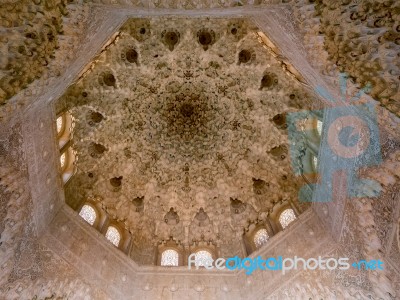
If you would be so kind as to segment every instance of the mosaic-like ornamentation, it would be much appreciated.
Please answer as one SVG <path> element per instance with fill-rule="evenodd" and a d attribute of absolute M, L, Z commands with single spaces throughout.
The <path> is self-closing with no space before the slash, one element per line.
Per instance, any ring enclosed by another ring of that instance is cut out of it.
<path fill-rule="evenodd" d="M 191 243 L 204 240 L 223 243 L 227 253 L 235 254 L 237 250 L 235 231 L 240 231 L 251 221 L 255 221 L 259 213 L 267 211 L 281 200 L 296 199 L 297 190 L 302 180 L 292 175 L 287 155 L 286 132 L 276 127 L 272 121 L 273 117 L 288 110 L 294 110 L 293 101 L 303 102 L 299 106 L 306 106 L 314 98 L 297 81 L 287 75 L 279 63 L 263 46 L 258 39 L 257 28 L 248 21 L 220 19 L 216 20 L 162 19 L 157 21 L 150 19 L 131 19 L 122 26 L 117 40 L 101 54 L 101 59 L 58 100 L 57 108 L 71 113 L 75 124 L 72 142 L 76 155 L 77 172 L 65 188 L 67 203 L 76 203 L 90 197 L 99 201 L 109 217 L 123 223 L 133 235 L 133 241 L 144 251 L 160 240 L 174 238 L 185 242 L 187 247 Z M 234 230 L 219 222 L 221 215 L 234 219 Z M 143 198 L 143 209 L 138 209 L 133 203 L 133 199 Z M 254 187 L 254 180 L 260 183 L 260 187 Z M 189 238 L 185 238 L 185 230 L 189 231 Z M 226 230 L 225 236 L 219 233 Z"/>

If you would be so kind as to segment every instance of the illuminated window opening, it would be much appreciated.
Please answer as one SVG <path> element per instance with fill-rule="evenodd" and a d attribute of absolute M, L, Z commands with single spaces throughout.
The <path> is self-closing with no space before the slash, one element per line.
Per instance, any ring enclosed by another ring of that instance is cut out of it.
<path fill-rule="evenodd" d="M 255 244 L 257 248 L 259 248 L 263 245 L 268 241 L 269 237 L 267 230 L 264 228 L 260 229 L 259 229 L 254 236 L 254 244 Z"/>
<path fill-rule="evenodd" d="M 67 112 L 66 112 L 61 115 L 57 117 L 56 122 L 57 134 L 59 146 L 60 150 L 61 149 L 70 141 L 72 133 L 73 124 L 73 120 L 71 115 Z"/>
<path fill-rule="evenodd" d="M 296 219 L 296 216 L 293 210 L 294 209 L 286 209 L 280 214 L 279 221 L 283 229 L 284 229 L 291 223 Z"/>
<path fill-rule="evenodd" d="M 195 253 L 195 258 L 196 266 L 203 266 L 210 265 L 212 260 L 212 256 L 211 253 L 205 250 L 200 250 Z"/>
<path fill-rule="evenodd" d="M 177 251 L 175 250 L 169 249 L 164 251 L 163 250 L 161 257 L 161 266 L 178 266 L 179 262 L 179 255 Z"/>
<path fill-rule="evenodd" d="M 92 206 L 88 205 L 84 205 L 81 210 L 79 214 L 83 219 L 91 225 L 93 225 L 97 217 L 96 211 L 95 210 Z"/>
<path fill-rule="evenodd" d="M 316 172 L 318 169 L 318 160 L 317 156 L 313 156 L 312 160 L 313 168 Z"/>
<path fill-rule="evenodd" d="M 121 239 L 120 233 L 119 233 L 118 229 L 113 226 L 109 226 L 108 228 L 105 236 L 107 239 L 108 240 L 117 247 L 118 247 Z"/>
<path fill-rule="evenodd" d="M 317 131 L 320 137 L 322 134 L 322 130 L 323 122 L 319 120 L 317 120 Z"/>
<path fill-rule="evenodd" d="M 60 157 L 60 161 L 61 169 L 64 169 L 66 164 L 66 153 L 64 153 L 66 152 L 62 153 Z"/>
<path fill-rule="evenodd" d="M 63 151 L 60 155 L 60 165 L 64 184 L 67 183 L 70 178 L 71 178 L 75 171 L 75 164 L 74 166 L 75 158 L 75 154 L 71 147 L 67 147 L 69 148 L 63 150 Z"/>
<path fill-rule="evenodd" d="M 75 168 L 74 164 L 75 158 L 75 154 L 70 145 L 71 135 L 72 135 L 73 121 L 72 117 L 67 111 L 57 117 L 56 121 L 56 125 L 58 142 L 60 150 L 60 155 L 59 160 L 62 177 L 64 184 L 67 183 L 74 173 Z"/>
<path fill-rule="evenodd" d="M 60 134 L 61 134 L 63 129 L 64 123 L 63 116 L 59 116 L 56 121 L 57 129 L 57 133 Z"/>

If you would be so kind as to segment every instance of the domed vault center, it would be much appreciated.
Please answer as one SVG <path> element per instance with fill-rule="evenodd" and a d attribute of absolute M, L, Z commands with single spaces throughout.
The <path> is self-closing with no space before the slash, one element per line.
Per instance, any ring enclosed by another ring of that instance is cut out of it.
<path fill-rule="evenodd" d="M 400 299 L 400 2 L 390 0 L 369 1 L 297 0 L 84 0 L 3 0 L 0 10 L 0 299 L 345 299 Z M 301 263 L 288 271 L 255 269 L 249 275 L 245 268 L 215 268 L 217 258 L 295 258 L 348 258 L 349 268 L 341 269 L 331 264 L 323 269 L 312 263 L 306 270 Z M 212 259 L 214 268 L 207 266 Z"/>

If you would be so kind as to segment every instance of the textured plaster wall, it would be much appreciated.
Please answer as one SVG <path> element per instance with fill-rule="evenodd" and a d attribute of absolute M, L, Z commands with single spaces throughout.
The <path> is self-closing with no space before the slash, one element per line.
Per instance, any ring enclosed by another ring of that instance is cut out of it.
<path fill-rule="evenodd" d="M 257 271 L 249 276 L 242 272 L 195 270 L 188 271 L 186 267 L 169 268 L 165 267 L 139 267 L 129 258 L 120 252 L 95 230 L 78 217 L 77 213 L 66 207 L 58 213 L 52 224 L 49 231 L 43 239 L 44 244 L 60 255 L 94 285 L 101 285 L 112 299 L 131 299 L 139 297 L 146 299 L 249 299 L 256 296 L 262 299 L 262 295 L 267 295 L 279 288 L 283 281 L 296 281 L 299 272 L 293 271 L 285 275 L 272 271 Z M 336 246 L 328 233 L 319 225 L 319 221 L 313 211 L 309 210 L 304 214 L 284 232 L 277 234 L 266 247 L 252 255 L 266 257 L 281 255 L 287 257 L 296 255 L 304 257 L 314 257 L 331 252 Z M 314 277 L 311 273 L 307 276 Z M 298 245 L 308 245 L 302 247 Z"/>
<path fill-rule="evenodd" d="M 49 223 L 54 216 L 54 214 L 63 204 L 63 194 L 61 178 L 59 174 L 59 161 L 58 146 L 56 142 L 56 133 L 54 125 L 54 111 L 50 105 L 38 108 L 25 116 L 22 130 L 24 138 L 24 151 L 26 154 L 26 163 L 28 167 L 29 184 L 30 188 L 33 205 L 33 216 L 36 226 L 36 232 L 40 235 L 46 230 Z"/>

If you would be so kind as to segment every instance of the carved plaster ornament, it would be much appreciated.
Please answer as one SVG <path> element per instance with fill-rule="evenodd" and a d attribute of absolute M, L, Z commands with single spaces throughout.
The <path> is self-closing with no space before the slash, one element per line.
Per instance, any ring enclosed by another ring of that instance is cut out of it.
<path fill-rule="evenodd" d="M 276 116 L 293 109 L 293 100 L 305 107 L 313 96 L 281 69 L 281 64 L 259 43 L 254 25 L 247 21 L 218 19 L 208 21 L 184 19 L 161 19 L 157 22 L 150 19 L 131 19 L 122 26 L 117 39 L 107 47 L 90 70 L 60 98 L 57 105 L 65 105 L 75 121 L 72 144 L 76 154 L 77 171 L 66 188 L 67 202 L 73 202 L 91 195 L 101 195 L 100 203 L 109 216 L 116 220 L 123 220 L 140 251 L 147 251 L 146 245 L 156 244 L 160 237 L 167 238 L 171 235 L 183 241 L 207 239 L 219 243 L 223 239 L 230 245 L 235 245 L 234 229 L 241 231 L 248 221 L 256 221 L 259 211 L 267 211 L 274 206 L 283 188 L 288 198 L 296 199 L 301 179 L 287 176 L 291 171 L 285 145 L 287 138 L 282 123 Z M 224 230 L 221 217 L 228 218 L 234 230 Z M 138 232 L 138 224 L 142 224 L 142 232 Z"/>

